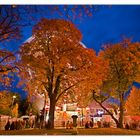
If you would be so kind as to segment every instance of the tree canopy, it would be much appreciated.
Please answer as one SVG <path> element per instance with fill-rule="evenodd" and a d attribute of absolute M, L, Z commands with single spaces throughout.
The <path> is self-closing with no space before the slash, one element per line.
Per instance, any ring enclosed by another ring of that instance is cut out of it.
<path fill-rule="evenodd" d="M 130 93 L 126 102 L 125 108 L 128 115 L 140 115 L 140 89 L 135 87 L 134 85 Z"/>
<path fill-rule="evenodd" d="M 107 79 L 103 81 L 103 83 L 99 91 L 94 91 L 93 94 L 93 98 L 101 105 L 103 105 L 103 102 L 111 98 L 116 100 L 116 102 L 114 102 L 118 107 L 120 111 L 119 119 L 117 121 L 114 117 L 112 113 L 108 111 L 108 113 L 112 116 L 116 123 L 117 123 L 118 127 L 122 127 L 123 118 L 124 110 L 125 103 L 128 92 L 132 87 L 134 81 L 139 81 L 140 67 L 139 68 L 140 62 L 140 43 L 138 42 L 134 43 L 127 39 L 119 43 L 113 44 L 108 44 L 104 46 L 104 50 L 99 53 L 99 56 L 106 60 L 109 64 L 107 76 Z"/>
<path fill-rule="evenodd" d="M 38 24 L 34 26 L 33 31 L 32 39 L 21 46 L 21 60 L 20 64 L 24 66 L 24 70 L 23 74 L 25 77 L 25 69 L 28 74 L 28 78 L 29 82 L 37 83 L 34 89 L 35 91 L 35 88 L 43 85 L 44 91 L 48 96 L 50 100 L 50 118 L 53 116 L 52 111 L 54 114 L 54 109 L 55 105 L 62 95 L 67 94 L 71 95 L 73 94 L 77 102 L 79 98 L 78 97 L 80 92 L 82 97 L 82 91 L 86 94 L 88 93 L 84 91 L 90 91 L 91 86 L 96 88 L 101 82 L 104 77 L 103 70 L 105 73 L 106 69 L 105 64 L 103 66 L 103 61 L 102 61 L 96 57 L 96 53 L 92 50 L 83 47 L 81 43 L 82 36 L 80 32 L 71 22 L 65 20 L 61 20 L 53 19 L 55 20 L 42 19 Z M 80 89 L 76 87 L 81 87 L 81 91 Z"/>

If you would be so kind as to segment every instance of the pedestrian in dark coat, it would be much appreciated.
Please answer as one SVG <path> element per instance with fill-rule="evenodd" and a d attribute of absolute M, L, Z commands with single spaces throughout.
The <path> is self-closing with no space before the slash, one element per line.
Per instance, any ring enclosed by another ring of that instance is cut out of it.
<path fill-rule="evenodd" d="M 10 130 L 15 130 L 15 125 L 14 121 L 13 121 L 10 127 Z"/>
<path fill-rule="evenodd" d="M 89 122 L 87 121 L 85 125 L 85 128 L 89 128 Z"/>
<path fill-rule="evenodd" d="M 10 124 L 9 119 L 5 126 L 5 130 L 9 130 L 10 128 Z"/>

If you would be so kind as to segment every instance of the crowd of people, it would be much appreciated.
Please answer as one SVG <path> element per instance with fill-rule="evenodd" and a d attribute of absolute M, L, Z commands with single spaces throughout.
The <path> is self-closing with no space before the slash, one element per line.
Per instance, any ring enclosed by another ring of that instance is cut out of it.
<path fill-rule="evenodd" d="M 129 122 L 125 122 L 123 127 L 127 129 L 138 130 L 140 130 L 140 120 L 132 120 Z"/>
<path fill-rule="evenodd" d="M 110 126 L 110 122 L 103 121 L 99 121 L 95 122 L 92 120 L 91 121 L 87 121 L 85 124 L 85 128 L 95 128 L 93 127 L 102 128 L 100 127 L 105 128 L 109 128 Z"/>
<path fill-rule="evenodd" d="M 41 115 L 37 117 L 30 116 L 27 120 L 27 118 L 25 119 L 16 119 L 8 118 L 7 122 L 4 128 L 6 129 L 4 130 L 18 130 L 28 128 L 37 128 L 41 129 L 45 127 L 46 127 L 46 125 L 44 121 L 44 115 Z M 83 122 L 85 123 L 81 126 L 83 126 L 87 129 L 88 128 L 92 128 L 96 127 L 101 128 L 108 128 L 112 126 L 111 123 L 112 122 L 100 121 L 95 122 L 92 120 L 90 121 Z M 139 129 L 140 131 L 140 121 L 133 121 L 135 120 L 125 123 L 124 124 L 124 128 L 129 129 Z M 73 121 L 71 121 L 67 120 L 66 123 L 64 121 L 63 126 L 64 127 L 67 129 L 72 129 L 74 128 Z"/>
<path fill-rule="evenodd" d="M 24 119 L 18 118 L 14 119 L 16 118 L 8 118 L 7 122 L 5 126 L 5 130 L 18 130 L 28 128 L 34 128 L 36 126 L 36 122 L 34 121 L 36 121 L 34 117 L 30 117 L 29 119 Z"/>
<path fill-rule="evenodd" d="M 8 120 L 5 126 L 5 130 L 15 130 L 24 129 L 26 125 L 26 120 L 21 120 L 23 121 L 19 120 L 11 121 L 11 122 Z"/>

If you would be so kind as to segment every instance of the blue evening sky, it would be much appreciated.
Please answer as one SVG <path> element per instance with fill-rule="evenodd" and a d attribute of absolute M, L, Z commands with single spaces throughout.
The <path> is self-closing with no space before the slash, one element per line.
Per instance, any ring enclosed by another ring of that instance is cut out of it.
<path fill-rule="evenodd" d="M 140 41 L 140 5 L 119 5 L 105 6 L 101 5 L 97 7 L 97 11 L 94 11 L 93 16 L 91 17 L 84 16 L 82 19 L 76 18 L 73 22 L 81 32 L 83 34 L 83 38 L 82 42 L 89 48 L 93 48 L 97 51 L 99 51 L 102 45 L 106 43 L 112 42 L 112 43 L 120 41 L 123 37 L 133 38 L 133 41 Z M 19 42 L 14 42 L 10 43 L 10 48 L 13 48 L 14 45 L 17 49 L 19 45 L 20 44 L 30 37 L 32 33 L 31 34 L 32 26 L 23 28 L 23 37 L 19 44 Z M 66 18 L 61 16 L 54 12 L 54 14 L 49 14 L 49 10 L 48 14 L 42 15 L 37 15 L 37 18 L 36 23 L 40 18 L 45 17 L 50 19 L 53 18 Z M 39 8 L 47 11 L 48 9 L 47 6 L 43 5 Z"/>

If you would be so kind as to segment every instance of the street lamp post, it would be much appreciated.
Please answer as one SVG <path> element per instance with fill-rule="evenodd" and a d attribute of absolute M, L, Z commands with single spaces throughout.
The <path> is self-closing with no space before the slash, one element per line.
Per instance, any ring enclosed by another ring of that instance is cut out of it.
<path fill-rule="evenodd" d="M 13 97 L 13 102 L 16 97 L 15 94 Z"/>
<path fill-rule="evenodd" d="M 12 111 L 14 104 L 14 102 L 16 98 L 15 94 L 12 98 L 12 102 L 11 109 L 11 117 L 12 115 Z"/>

